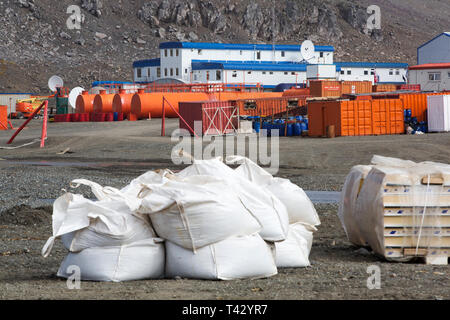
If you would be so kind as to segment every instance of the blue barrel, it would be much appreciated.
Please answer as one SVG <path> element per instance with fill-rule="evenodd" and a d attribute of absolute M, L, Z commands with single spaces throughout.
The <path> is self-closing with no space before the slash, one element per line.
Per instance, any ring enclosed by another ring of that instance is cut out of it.
<path fill-rule="evenodd" d="M 283 123 L 279 125 L 279 129 L 280 133 L 279 136 L 284 137 L 285 135 L 285 130 L 286 126 L 285 128 L 286 125 Z"/>
<path fill-rule="evenodd" d="M 294 136 L 301 136 L 302 132 L 301 124 L 299 123 L 295 123 L 294 126 Z"/>
<path fill-rule="evenodd" d="M 411 109 L 407 109 L 403 112 L 405 112 L 405 118 L 411 118 L 412 116 L 412 111 Z"/>
<path fill-rule="evenodd" d="M 307 122 L 302 122 L 301 124 L 301 128 L 302 132 L 304 131 L 308 131 L 308 126 Z"/>
<path fill-rule="evenodd" d="M 301 116 L 297 116 L 296 119 L 298 122 L 302 122 L 303 121 L 303 117 Z"/>
<path fill-rule="evenodd" d="M 113 117 L 113 121 L 118 121 L 119 116 L 118 112 L 114 112 Z"/>
<path fill-rule="evenodd" d="M 253 126 L 254 124 L 253 128 L 256 133 L 260 133 L 261 126 L 260 122 L 253 122 Z"/>
<path fill-rule="evenodd" d="M 287 127 L 287 135 L 288 137 L 292 137 L 294 134 L 294 124 L 288 124 Z"/>

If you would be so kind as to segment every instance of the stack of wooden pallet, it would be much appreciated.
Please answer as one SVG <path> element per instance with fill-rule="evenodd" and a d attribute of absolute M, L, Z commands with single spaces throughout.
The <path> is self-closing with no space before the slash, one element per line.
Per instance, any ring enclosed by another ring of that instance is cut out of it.
<path fill-rule="evenodd" d="M 400 160 L 392 166 L 392 161 L 373 166 L 370 172 L 355 169 L 348 179 L 344 187 L 342 201 L 339 214 L 350 241 L 359 246 L 370 246 L 375 253 L 384 257 L 389 260 L 400 261 L 408 261 L 414 258 L 421 257 L 429 264 L 447 264 L 450 251 L 450 166 L 430 163 L 414 164 Z M 355 180 L 355 170 L 362 172 Z"/>

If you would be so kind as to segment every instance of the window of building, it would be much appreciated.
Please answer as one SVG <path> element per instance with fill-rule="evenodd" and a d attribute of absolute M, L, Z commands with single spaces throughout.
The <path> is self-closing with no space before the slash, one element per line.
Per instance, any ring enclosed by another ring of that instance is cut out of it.
<path fill-rule="evenodd" d="M 296 73 L 295 72 L 291 72 L 291 75 L 295 75 Z"/>
<path fill-rule="evenodd" d="M 398 68 L 396 71 L 396 75 L 400 75 L 400 70 Z"/>
<path fill-rule="evenodd" d="M 257 60 L 261 60 L 261 51 L 257 51 Z"/>
<path fill-rule="evenodd" d="M 172 58 L 173 54 L 173 49 L 170 49 L 170 55 Z"/>
<path fill-rule="evenodd" d="M 371 71 L 371 75 L 375 75 L 375 70 L 373 68 Z"/>
<path fill-rule="evenodd" d="M 186 68 L 185 70 L 185 74 L 188 74 L 188 69 Z"/>
<path fill-rule="evenodd" d="M 161 69 L 159 66 L 157 69 L 157 78 L 160 78 L 161 76 Z"/>
<path fill-rule="evenodd" d="M 164 51 L 165 57 L 169 56 L 168 55 L 168 51 L 166 48 Z"/>
<path fill-rule="evenodd" d="M 199 79 L 197 78 L 197 74 L 194 74 L 194 80 L 195 80 Z"/>
<path fill-rule="evenodd" d="M 202 49 L 198 49 L 198 55 L 202 55 Z"/>
<path fill-rule="evenodd" d="M 432 81 L 441 81 L 441 73 L 439 72 L 430 72 L 429 75 L 429 80 Z"/>
<path fill-rule="evenodd" d="M 281 57 L 285 57 L 285 51 L 281 51 Z"/>
<path fill-rule="evenodd" d="M 248 71 L 249 76 L 252 72 L 250 71 Z"/>
<path fill-rule="evenodd" d="M 364 70 L 364 75 L 369 75 L 369 71 L 368 70 Z"/>
<path fill-rule="evenodd" d="M 179 49 L 176 49 L 176 55 L 178 58 L 179 54 Z"/>
<path fill-rule="evenodd" d="M 169 76 L 168 75 L 168 71 L 166 67 L 164 71 L 165 77 Z"/>
<path fill-rule="evenodd" d="M 241 51 L 240 49 L 240 55 L 244 54 L 243 53 L 242 49 Z"/>
<path fill-rule="evenodd" d="M 448 77 L 450 80 L 450 72 L 448 72 Z"/>
<path fill-rule="evenodd" d="M 347 70 L 347 75 L 351 75 L 352 73 L 352 71 L 351 70 Z"/>
<path fill-rule="evenodd" d="M 324 57 L 324 53 L 322 52 L 320 52 L 320 58 L 323 58 Z"/>
<path fill-rule="evenodd" d="M 233 71 L 232 76 L 232 77 L 236 78 L 237 76 L 237 71 Z"/>
<path fill-rule="evenodd" d="M 206 80 L 209 81 L 210 79 L 210 72 L 208 71 L 206 71 Z"/>
<path fill-rule="evenodd" d="M 173 68 L 170 68 L 170 76 L 173 76 Z"/>
<path fill-rule="evenodd" d="M 264 75 L 267 73 L 264 71 L 261 73 Z"/>
<path fill-rule="evenodd" d="M 273 72 L 271 70 L 270 75 L 273 75 Z"/>
<path fill-rule="evenodd" d="M 390 69 L 389 71 L 389 75 L 393 75 L 394 73 L 393 69 Z"/>
<path fill-rule="evenodd" d="M 345 75 L 345 70 L 341 70 L 340 74 L 343 75 Z"/>
<path fill-rule="evenodd" d="M 176 68 L 176 76 L 179 76 L 179 68 Z"/>
<path fill-rule="evenodd" d="M 140 78 L 142 77 L 142 70 L 143 69 L 139 68 L 137 70 L 137 77 Z"/>
<path fill-rule="evenodd" d="M 284 75 L 288 75 L 288 72 L 284 72 Z"/>
<path fill-rule="evenodd" d="M 221 78 L 221 72 L 222 71 L 218 70 L 216 72 L 216 80 L 221 80 L 222 76 Z"/>

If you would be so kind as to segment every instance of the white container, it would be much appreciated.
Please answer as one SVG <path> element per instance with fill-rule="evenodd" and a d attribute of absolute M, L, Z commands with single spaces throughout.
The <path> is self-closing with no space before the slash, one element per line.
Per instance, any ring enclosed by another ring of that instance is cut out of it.
<path fill-rule="evenodd" d="M 450 132 L 450 95 L 437 95 L 435 96 L 428 96 L 427 106 L 428 120 L 428 132 Z"/>
<path fill-rule="evenodd" d="M 323 64 L 319 64 L 317 65 L 307 65 L 307 79 L 310 80 L 336 80 L 336 65 L 332 64 L 333 65 Z"/>

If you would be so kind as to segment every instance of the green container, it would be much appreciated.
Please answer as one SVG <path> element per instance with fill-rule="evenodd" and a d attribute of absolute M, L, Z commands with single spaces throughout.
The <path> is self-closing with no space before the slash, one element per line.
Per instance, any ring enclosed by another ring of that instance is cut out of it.
<path fill-rule="evenodd" d="M 69 112 L 69 107 L 68 98 L 66 98 L 56 97 L 56 113 L 59 114 L 68 114 Z"/>

